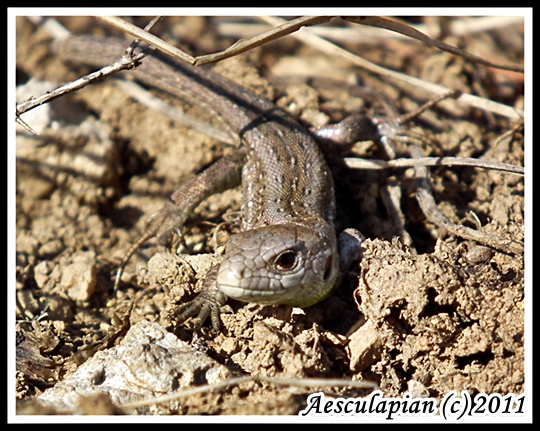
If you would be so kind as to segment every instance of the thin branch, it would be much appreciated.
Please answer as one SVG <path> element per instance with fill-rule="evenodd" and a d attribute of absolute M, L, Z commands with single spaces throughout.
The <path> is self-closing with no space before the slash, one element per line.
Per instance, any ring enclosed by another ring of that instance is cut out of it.
<path fill-rule="evenodd" d="M 407 158 L 397 159 L 388 161 L 380 160 L 370 160 L 358 158 L 343 158 L 348 167 L 358 169 L 381 170 L 385 169 L 404 168 L 424 166 L 469 166 L 486 169 L 501 171 L 522 176 L 525 174 L 525 168 L 509 164 L 487 161 L 473 158 L 451 157 L 420 157 L 411 159 Z"/>
<path fill-rule="evenodd" d="M 384 76 L 395 81 L 410 85 L 417 89 L 424 90 L 433 95 L 438 96 L 449 92 L 453 90 L 440 85 L 432 83 L 376 65 L 332 43 L 317 36 L 309 31 L 309 28 L 302 31 L 294 33 L 292 36 L 330 55 L 339 56 L 356 65 L 374 73 Z M 523 118 L 523 113 L 521 110 L 470 94 L 464 93 L 455 100 L 457 100 L 471 106 L 513 119 L 519 119 Z M 273 25 L 279 25 L 285 22 L 281 19 L 276 17 L 261 17 L 261 19 Z"/>
<path fill-rule="evenodd" d="M 16 122 L 31 134 L 35 136 L 39 135 L 38 134 L 35 130 L 30 127 L 20 116 L 16 115 Z"/>
<path fill-rule="evenodd" d="M 302 17 L 288 21 L 282 21 L 280 24 L 265 32 L 247 40 L 241 39 L 226 50 L 219 53 L 202 56 L 196 58 L 195 64 L 199 65 L 216 62 L 244 52 L 265 44 L 282 37 L 293 33 L 305 26 L 312 26 L 330 21 L 331 16 L 316 16 L 314 17 Z"/>
<path fill-rule="evenodd" d="M 247 40 L 240 39 L 226 50 L 217 53 L 194 57 L 165 42 L 161 39 L 117 17 L 105 17 L 97 16 L 96 18 L 132 35 L 140 39 L 153 46 L 157 49 L 177 59 L 193 66 L 214 63 L 239 54 L 257 47 L 292 33 L 304 26 L 310 26 L 323 23 L 329 21 L 332 17 L 328 16 L 308 17 L 302 17 L 288 21 L 283 21 L 280 25 L 276 26 L 265 32 Z"/>
<path fill-rule="evenodd" d="M 94 83 L 99 80 L 123 70 L 128 70 L 136 68 L 139 61 L 147 55 L 149 51 L 138 53 L 134 56 L 124 55 L 114 63 L 99 70 L 62 86 L 54 90 L 36 98 L 32 98 L 16 105 L 16 118 L 28 111 L 36 107 L 49 102 L 68 93 L 79 90 Z"/>
<path fill-rule="evenodd" d="M 394 179 L 387 179 L 386 183 L 380 189 L 382 200 L 388 213 L 392 220 L 392 225 L 395 232 L 403 244 L 407 245 L 415 254 L 416 252 L 414 242 L 411 236 L 405 228 L 406 220 L 401 207 L 401 202 L 402 192 L 400 187 Z"/>
<path fill-rule="evenodd" d="M 452 223 L 438 208 L 431 192 L 428 169 L 423 166 L 416 166 L 415 170 L 417 182 L 417 199 L 422 210 L 428 219 L 440 228 L 446 229 L 450 233 L 465 239 L 472 240 L 477 242 L 507 253 L 509 252 L 516 255 L 521 255 L 524 251 L 524 247 L 523 243 L 493 235 L 480 231 L 469 228 L 465 226 Z M 413 158 L 422 158 L 422 152 L 420 148 L 414 145 L 410 145 L 409 150 Z"/>
<path fill-rule="evenodd" d="M 194 65 L 195 59 L 194 57 L 175 47 L 146 31 L 117 17 L 111 16 L 96 16 L 96 18 L 140 39 L 148 44 L 161 51 L 190 65 Z"/>
<path fill-rule="evenodd" d="M 464 58 L 472 62 L 500 69 L 524 73 L 524 66 L 515 64 L 505 64 L 495 63 L 469 53 L 440 41 L 433 39 L 421 32 L 410 26 L 389 18 L 374 16 L 362 16 L 356 17 L 344 16 L 343 19 L 355 23 L 377 27 L 393 31 L 418 40 L 422 42 L 435 47 L 441 50 Z"/>
<path fill-rule="evenodd" d="M 191 389 L 183 390 L 173 394 L 155 397 L 151 399 L 124 404 L 119 407 L 129 409 L 143 407 L 160 403 L 168 402 L 202 393 L 224 388 L 233 385 L 237 386 L 245 382 L 264 382 L 276 385 L 284 386 L 311 387 L 349 387 L 361 389 L 377 389 L 378 385 L 373 382 L 354 381 L 343 379 L 327 379 L 305 378 L 301 379 L 258 376 L 244 376 L 242 377 L 234 378 L 217 383 L 202 386 Z"/>
<path fill-rule="evenodd" d="M 351 43 L 363 45 L 368 45 L 379 44 L 385 40 L 405 40 L 410 41 L 410 37 L 400 33 L 381 31 L 383 29 L 375 27 L 345 27 L 326 26 L 322 27 L 314 27 L 309 30 L 320 37 L 341 43 Z M 493 30 L 523 23 L 523 16 L 488 16 L 484 17 L 476 17 L 468 19 L 461 19 L 453 20 L 448 23 L 448 33 L 452 35 L 466 35 Z M 256 23 L 219 22 L 216 27 L 216 32 L 223 37 L 251 37 L 267 31 L 273 27 L 269 25 Z M 417 30 L 424 33 L 428 31 L 425 24 L 417 24 L 411 27 Z"/>

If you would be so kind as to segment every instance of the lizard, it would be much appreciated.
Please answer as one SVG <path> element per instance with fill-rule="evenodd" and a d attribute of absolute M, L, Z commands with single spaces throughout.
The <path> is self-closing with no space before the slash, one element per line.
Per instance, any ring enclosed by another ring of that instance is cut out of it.
<path fill-rule="evenodd" d="M 332 174 L 314 135 L 301 126 L 292 116 L 272 103 L 210 70 L 178 63 L 153 51 L 131 72 L 138 81 L 199 105 L 219 116 L 231 132 L 240 138 L 241 145 L 231 154 L 224 157 L 174 191 L 169 200 L 151 220 L 144 234 L 128 251 L 120 266 L 115 283 L 115 289 L 125 265 L 136 250 L 147 240 L 156 235 L 160 238 L 181 227 L 193 209 L 208 196 L 241 185 L 242 231 L 232 236 L 226 244 L 222 263 L 210 269 L 203 282 L 201 293 L 194 300 L 180 305 L 177 311 L 179 325 L 190 317 L 197 316 L 195 329 L 199 329 L 210 314 L 214 330 L 220 331 L 219 313 L 227 298 L 263 304 L 309 307 L 329 297 L 338 282 L 340 263 L 339 243 L 350 250 L 351 234 L 355 243 L 352 256 L 358 256 L 362 235 L 357 231 L 345 230 L 338 240 L 335 230 L 336 207 Z M 119 39 L 78 36 L 56 42 L 55 50 L 64 59 L 94 66 L 104 66 L 120 58 L 125 50 L 125 42 Z M 319 133 L 322 138 L 345 134 L 350 142 L 363 133 L 363 127 L 370 122 L 349 120 L 345 130 L 335 127 Z M 352 258 L 342 252 L 341 266 Z"/>

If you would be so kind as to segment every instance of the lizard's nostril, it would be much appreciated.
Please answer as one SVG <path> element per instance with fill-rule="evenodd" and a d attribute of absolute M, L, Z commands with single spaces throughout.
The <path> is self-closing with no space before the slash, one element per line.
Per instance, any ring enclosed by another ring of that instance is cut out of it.
<path fill-rule="evenodd" d="M 327 281 L 332 273 L 333 256 L 329 256 L 326 261 L 325 267 L 324 278 L 323 276 L 324 281 Z"/>

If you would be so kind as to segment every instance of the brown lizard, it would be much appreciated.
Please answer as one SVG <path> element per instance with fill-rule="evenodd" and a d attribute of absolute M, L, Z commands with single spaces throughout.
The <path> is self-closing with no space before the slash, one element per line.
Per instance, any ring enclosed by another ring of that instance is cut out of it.
<path fill-rule="evenodd" d="M 162 236 L 181 226 L 195 207 L 206 197 L 241 184 L 242 192 L 242 231 L 228 241 L 222 263 L 210 270 L 204 282 L 201 294 L 194 300 L 181 306 L 178 311 L 181 321 L 198 314 L 198 327 L 211 314 L 214 329 L 219 327 L 219 309 L 229 297 L 241 301 L 306 307 L 319 302 L 330 295 L 337 282 L 340 262 L 334 225 L 335 209 L 334 187 L 331 172 L 315 139 L 288 114 L 269 101 L 255 95 L 244 88 L 209 70 L 176 63 L 156 53 L 150 53 L 132 73 L 137 80 L 181 98 L 186 98 L 217 114 L 241 140 L 241 146 L 197 176 L 181 185 L 151 221 L 144 235 L 133 245 L 124 258 L 117 275 L 116 286 L 125 265 L 134 252 L 148 239 L 156 235 Z M 57 43 L 56 50 L 64 58 L 97 66 L 109 64 L 121 57 L 125 49 L 125 42 L 109 38 L 83 37 L 70 38 Z M 354 135 L 364 133 L 356 121 L 350 125 Z"/>

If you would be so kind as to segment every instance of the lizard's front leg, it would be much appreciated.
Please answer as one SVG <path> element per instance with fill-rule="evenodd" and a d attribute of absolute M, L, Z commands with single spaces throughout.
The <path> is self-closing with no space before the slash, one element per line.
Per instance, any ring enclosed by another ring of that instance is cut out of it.
<path fill-rule="evenodd" d="M 149 224 L 144 233 L 134 245 L 128 251 L 122 261 L 117 272 L 115 283 L 115 290 L 117 289 L 124 269 L 132 255 L 149 239 L 156 236 L 162 241 L 175 229 L 180 229 L 185 221 L 194 209 L 207 197 L 234 187 L 240 184 L 242 168 L 245 162 L 246 152 L 244 147 L 219 160 L 200 174 L 185 182 L 173 192 L 170 199 L 151 219 Z"/>

